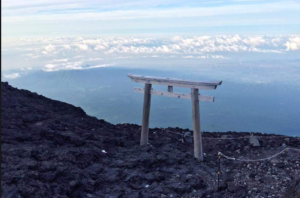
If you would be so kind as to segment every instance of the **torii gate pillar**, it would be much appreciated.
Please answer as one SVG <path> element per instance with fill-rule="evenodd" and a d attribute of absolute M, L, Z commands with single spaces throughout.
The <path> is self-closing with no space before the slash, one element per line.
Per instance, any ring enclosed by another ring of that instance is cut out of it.
<path fill-rule="evenodd" d="M 200 123 L 200 115 L 199 108 L 198 89 L 196 89 L 192 88 L 191 91 L 192 109 L 193 125 L 193 129 L 194 147 L 194 157 L 200 160 L 201 161 L 203 161 L 203 156 L 202 141 Z"/>
<path fill-rule="evenodd" d="M 142 125 L 141 136 L 140 145 L 144 146 L 148 144 L 148 140 L 149 122 L 150 113 L 151 97 L 151 89 L 152 85 L 150 84 L 145 84 L 144 98 L 143 111 Z"/>

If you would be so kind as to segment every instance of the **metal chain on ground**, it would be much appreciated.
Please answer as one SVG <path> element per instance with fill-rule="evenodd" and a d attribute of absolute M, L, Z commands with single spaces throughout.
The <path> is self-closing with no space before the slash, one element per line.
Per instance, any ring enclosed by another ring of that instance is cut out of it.
<path fill-rule="evenodd" d="M 225 157 L 226 159 L 238 161 L 249 162 L 255 162 L 269 160 L 276 157 L 281 154 L 285 152 L 286 151 L 290 150 L 294 150 L 300 152 L 300 149 L 294 148 L 286 148 L 281 151 L 269 157 L 258 159 L 239 159 L 232 157 L 230 157 L 220 152 L 218 152 L 218 155 L 221 156 Z"/>
<path fill-rule="evenodd" d="M 234 138 L 216 138 L 202 137 L 202 139 L 215 139 L 224 140 L 229 139 L 227 140 L 234 139 L 246 139 L 252 136 L 250 135 L 248 136 L 246 136 Z M 264 138 L 288 138 L 290 137 L 282 136 L 278 135 L 280 136 L 255 136 L 253 137 Z M 181 133 L 175 132 L 168 130 L 166 130 L 166 132 L 175 134 L 180 135 L 184 135 Z M 194 137 L 191 135 L 186 135 L 186 136 L 190 137 Z M 296 136 L 295 138 L 297 138 Z"/>

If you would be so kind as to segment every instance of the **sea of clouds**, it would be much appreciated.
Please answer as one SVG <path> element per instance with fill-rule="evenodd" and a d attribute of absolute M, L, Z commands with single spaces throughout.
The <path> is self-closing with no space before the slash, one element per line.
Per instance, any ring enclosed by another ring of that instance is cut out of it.
<path fill-rule="evenodd" d="M 91 69 L 100 67 L 119 66 L 129 60 L 146 60 L 151 63 L 158 64 L 163 61 L 167 62 L 173 60 L 188 60 L 197 63 L 201 60 L 206 60 L 212 62 L 215 60 L 224 61 L 236 61 L 236 55 L 246 57 L 251 54 L 259 57 L 266 60 L 271 56 L 275 57 L 279 56 L 297 59 L 300 47 L 300 35 L 290 35 L 286 36 L 278 35 L 273 36 L 259 35 L 220 35 L 218 36 L 204 36 L 184 37 L 176 36 L 168 38 L 158 38 L 118 37 L 89 37 L 61 37 L 22 39 L 14 40 L 5 44 L 2 48 L 4 62 L 3 66 L 5 70 L 14 69 L 30 70 L 35 69 L 40 69 L 49 72 L 63 70 L 76 70 Z M 17 73 L 6 73 L 4 77 L 13 79 L 21 76 Z M 19 62 L 12 64 L 14 60 Z M 13 60 L 10 59 L 13 54 Z"/>

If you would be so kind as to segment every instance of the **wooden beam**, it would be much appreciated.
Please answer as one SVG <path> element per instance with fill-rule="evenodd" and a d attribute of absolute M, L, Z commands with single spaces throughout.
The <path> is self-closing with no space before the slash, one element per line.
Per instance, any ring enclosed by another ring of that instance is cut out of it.
<path fill-rule="evenodd" d="M 215 89 L 218 87 L 217 86 L 222 84 L 222 81 L 211 82 L 191 81 L 178 79 L 164 78 L 158 77 L 142 76 L 130 74 L 128 74 L 128 76 L 133 82 L 144 83 L 152 84 L 165 85 L 171 86 L 184 87 L 200 89 L 209 89 L 207 90 Z"/>
<path fill-rule="evenodd" d="M 150 112 L 151 96 L 150 91 L 151 93 L 151 84 L 145 84 L 144 98 L 143 111 L 142 128 L 141 132 L 141 136 L 140 145 L 144 146 L 148 145 L 148 140 L 149 122 Z"/>
<path fill-rule="evenodd" d="M 194 157 L 201 161 L 203 161 L 203 157 L 202 142 L 201 132 L 200 123 L 200 112 L 199 110 L 198 89 L 191 89 L 192 101 L 192 108 L 193 126 L 193 130 L 194 148 Z"/>
<path fill-rule="evenodd" d="M 172 92 L 161 91 L 155 90 L 151 90 L 150 94 L 152 95 L 156 95 L 170 97 L 180 98 L 187 99 L 191 99 L 191 94 L 178 93 L 174 92 L 170 93 Z M 199 93 L 198 98 L 201 101 L 214 102 L 214 97 L 212 96 L 208 96 L 200 95 Z M 144 93 L 144 89 L 142 88 L 134 88 L 134 91 L 140 93 Z"/>
<path fill-rule="evenodd" d="M 143 80 L 131 79 L 132 82 L 142 83 L 146 84 L 148 83 L 150 84 L 165 85 L 171 86 L 182 87 L 195 88 L 205 90 L 213 90 L 217 88 L 217 86 L 199 86 L 195 85 L 191 86 L 179 84 L 173 83 L 166 83 L 151 81 Z"/>

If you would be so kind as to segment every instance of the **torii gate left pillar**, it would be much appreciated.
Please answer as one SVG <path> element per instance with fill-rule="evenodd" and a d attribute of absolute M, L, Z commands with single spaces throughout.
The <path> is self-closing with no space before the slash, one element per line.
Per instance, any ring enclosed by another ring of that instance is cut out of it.
<path fill-rule="evenodd" d="M 145 84 L 144 99 L 143 110 L 142 127 L 141 132 L 141 136 L 140 145 L 145 146 L 143 145 L 148 145 L 148 140 L 149 122 L 150 114 L 151 96 L 151 89 L 152 85 L 150 84 Z"/>

